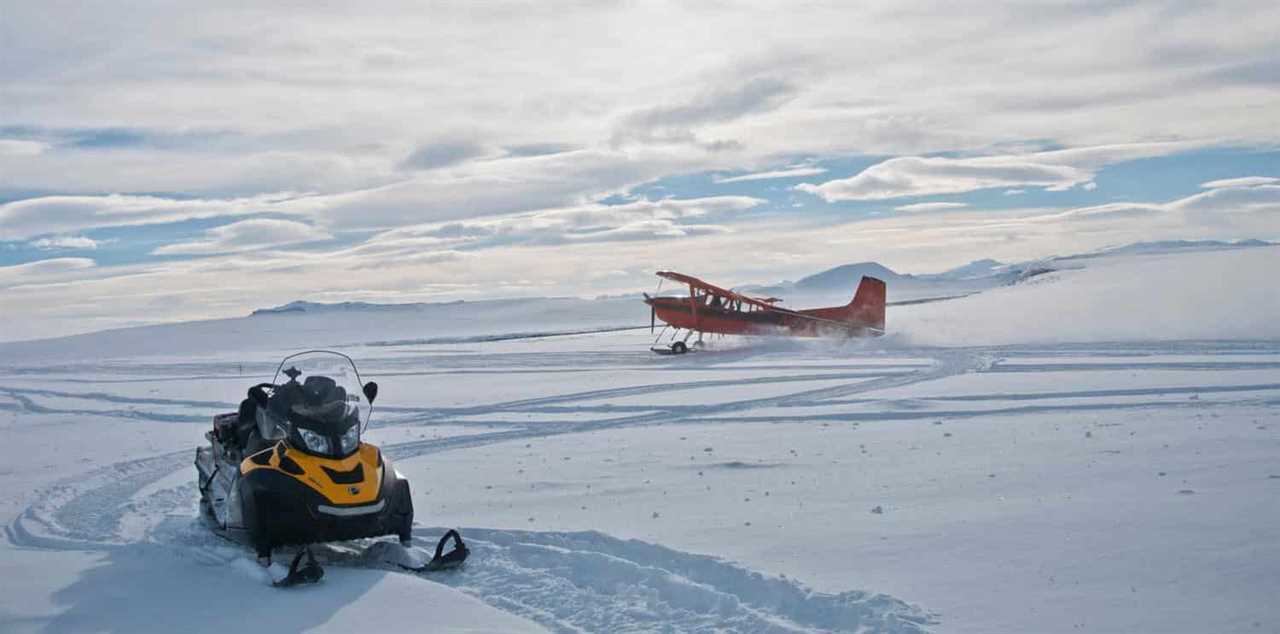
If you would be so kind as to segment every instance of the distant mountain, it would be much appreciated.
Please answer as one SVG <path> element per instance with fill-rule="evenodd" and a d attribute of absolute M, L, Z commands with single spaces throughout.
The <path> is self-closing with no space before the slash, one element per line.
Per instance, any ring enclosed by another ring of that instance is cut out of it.
<path fill-rule="evenodd" d="M 988 277 L 1006 271 L 1011 265 L 987 258 L 973 261 L 967 264 L 937 274 L 933 274 L 927 277 L 932 277 L 948 279 L 966 279 L 980 277 Z"/>
<path fill-rule="evenodd" d="M 391 310 L 412 310 L 421 308 L 425 304 L 417 303 L 382 304 L 354 301 L 331 303 L 322 303 L 298 300 L 280 306 L 257 309 L 252 312 L 250 316 L 291 313 L 314 313 L 348 311 Z"/>
<path fill-rule="evenodd" d="M 465 304 L 495 307 L 515 303 L 528 302 L 549 303 L 568 298 L 538 297 L 536 298 L 519 298 L 480 300 L 471 301 L 459 300 L 440 302 L 400 303 L 374 303 L 358 301 L 327 303 L 298 300 L 280 306 L 256 309 L 249 316 L 289 314 L 321 314 L 347 312 L 363 312 L 376 311 L 380 312 L 415 311 L 461 306 Z"/>
<path fill-rule="evenodd" d="M 905 277 L 876 262 L 862 262 L 839 266 L 816 274 L 805 277 L 794 283 L 795 288 L 807 291 L 852 290 L 864 276 L 875 277 L 889 283 L 901 280 Z"/>
<path fill-rule="evenodd" d="M 741 286 L 734 290 L 754 295 L 790 298 L 800 301 L 848 301 L 863 277 L 874 277 L 886 282 L 891 303 L 912 303 L 968 294 L 1013 282 L 1019 271 L 991 259 L 940 274 L 911 275 L 899 273 L 877 262 L 862 262 L 839 266 L 803 278 L 795 282 L 781 282 L 770 285 Z"/>

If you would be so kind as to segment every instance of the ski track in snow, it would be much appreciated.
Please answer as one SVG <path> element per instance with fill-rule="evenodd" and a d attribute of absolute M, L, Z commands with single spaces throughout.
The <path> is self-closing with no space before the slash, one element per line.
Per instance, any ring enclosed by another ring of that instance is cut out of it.
<path fill-rule="evenodd" d="M 910 400 L 937 403 L 1007 403 L 986 408 L 915 411 L 902 400 L 876 400 L 873 393 L 968 373 L 1133 370 L 1223 371 L 1280 369 L 1280 362 L 1230 359 L 1232 355 L 1280 354 L 1276 344 L 1189 342 L 1181 344 L 1040 348 L 892 349 L 893 358 L 929 361 L 875 365 L 834 362 L 818 366 L 785 366 L 793 373 L 772 377 L 661 382 L 513 400 L 465 408 L 389 408 L 379 426 L 494 426 L 496 431 L 383 445 L 384 452 L 398 460 L 516 440 L 637 426 L 784 421 L 878 421 L 1008 415 L 1032 412 L 1163 407 L 1218 407 L 1280 403 L 1280 383 L 1256 383 L 929 396 Z M 717 559 L 595 533 L 534 532 L 469 528 L 463 531 L 474 552 L 465 569 L 431 577 L 559 632 L 606 631 L 921 632 L 935 617 L 893 597 L 853 591 L 835 595 L 812 592 L 794 580 L 764 576 Z M 70 477 L 33 496 L 34 501 L 5 529 L 9 541 L 17 547 L 74 550 L 161 547 L 207 563 L 228 564 L 248 555 L 202 530 L 195 517 L 194 483 L 139 495 L 153 483 L 192 466 L 190 449 L 121 462 Z M 235 405 L 214 401 L 129 397 L 96 391 L 78 392 L 0 385 L 0 409 L 29 414 L 74 414 L 164 422 L 202 421 Z M 416 363 L 448 366 L 436 372 L 461 371 L 487 364 L 505 366 L 494 372 L 616 366 L 634 370 L 637 356 L 603 352 L 584 361 L 564 355 L 498 353 L 412 359 Z M 607 399 L 744 385 L 794 385 L 784 395 L 676 405 L 610 405 Z M 111 368 L 133 375 L 162 374 L 173 381 L 176 367 L 191 372 L 191 376 L 227 378 L 241 368 L 224 362 L 122 367 L 117 361 Z M 529 424 L 476 420 L 483 416 L 513 413 L 607 414 L 611 418 Z M 748 359 L 749 353 L 734 351 L 724 354 L 704 354 L 687 365 L 667 359 L 654 369 L 715 369 L 718 363 Z M 867 411 L 807 413 L 790 416 L 751 413 L 757 409 L 832 406 L 871 407 Z M 1160 396 L 1205 394 L 1240 394 L 1230 401 L 1168 401 Z M 104 409 L 62 408 L 39 400 L 51 398 L 103 403 Z M 369 375 L 396 374 L 397 358 L 375 360 L 369 365 L 391 371 Z M 29 381 L 40 374 L 34 367 L 7 374 Z M 147 411 L 147 407 L 195 409 L 193 414 Z M 442 530 L 417 528 L 415 532 L 425 543 Z M 1213 355 L 1219 360 L 1159 358 L 1179 355 Z M 1047 357 L 1087 356 L 1093 359 L 1044 362 Z M 1119 398 L 1156 399 L 1121 402 L 1089 400 Z M 1036 363 L 1009 362 L 1020 357 L 1035 358 Z M 1071 403 L 1035 403 L 1068 398 Z M 60 365 L 49 373 L 67 372 Z"/>

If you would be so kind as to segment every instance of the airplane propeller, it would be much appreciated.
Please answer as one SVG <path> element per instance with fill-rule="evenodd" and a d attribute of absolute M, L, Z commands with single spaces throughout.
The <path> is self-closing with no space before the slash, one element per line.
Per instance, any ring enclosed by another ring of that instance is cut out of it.
<path fill-rule="evenodd" d="M 651 334 L 653 334 L 655 330 L 656 322 L 656 308 L 651 303 Z"/>

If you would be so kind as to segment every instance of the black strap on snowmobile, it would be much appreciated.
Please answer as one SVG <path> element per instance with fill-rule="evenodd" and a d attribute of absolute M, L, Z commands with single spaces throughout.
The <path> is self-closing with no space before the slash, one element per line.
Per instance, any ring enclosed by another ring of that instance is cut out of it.
<path fill-rule="evenodd" d="M 207 493 L 209 488 L 218 474 L 221 466 L 215 459 L 215 466 L 207 481 L 198 488 L 203 498 Z"/>
<path fill-rule="evenodd" d="M 272 388 L 277 387 L 270 383 L 261 383 L 248 388 L 248 397 L 258 405 L 264 407 L 268 404 L 269 397 L 264 389 L 268 388 Z"/>
<path fill-rule="evenodd" d="M 304 583 L 316 583 L 323 577 L 324 571 L 316 560 L 310 546 L 300 551 L 293 559 L 286 577 L 272 584 L 276 587 L 289 587 Z M 305 555 L 306 562 L 302 563 Z"/>
<path fill-rule="evenodd" d="M 423 566 L 423 570 L 432 571 L 443 570 L 458 567 L 465 561 L 469 554 L 469 550 L 456 530 L 450 528 L 438 542 L 434 556 L 430 562 Z M 443 548 L 452 539 L 454 546 L 448 553 L 444 553 Z"/>

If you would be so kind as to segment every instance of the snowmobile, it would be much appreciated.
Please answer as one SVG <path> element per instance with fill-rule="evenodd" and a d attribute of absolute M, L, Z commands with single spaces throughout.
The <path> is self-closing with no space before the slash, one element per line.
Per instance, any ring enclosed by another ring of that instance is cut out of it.
<path fill-rule="evenodd" d="M 311 544 L 395 535 L 406 549 L 412 540 L 413 508 L 409 485 L 377 447 L 361 440 L 378 391 L 376 382 L 362 383 L 353 361 L 347 356 L 333 351 L 309 351 L 284 357 L 272 382 L 253 385 L 237 412 L 216 415 L 206 437 L 210 444 L 196 449 L 201 516 L 217 534 L 253 547 L 261 565 L 271 568 L 271 552 L 279 546 L 302 545 L 284 577 L 273 582 L 279 587 L 318 581 L 324 574 L 311 549 Z M 470 552 L 456 531 L 450 531 L 438 542 L 433 559 L 420 566 L 399 565 L 421 572 L 460 566 Z M 442 552 L 451 539 L 453 549 Z"/>

